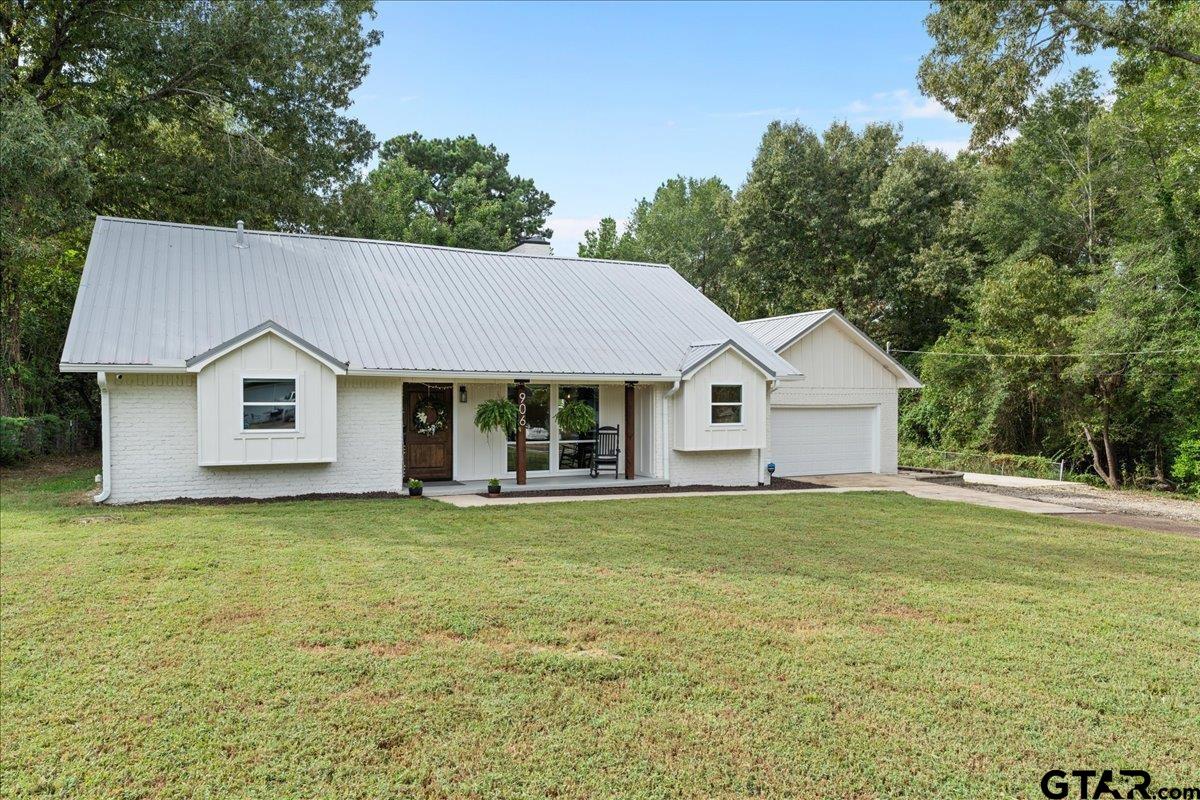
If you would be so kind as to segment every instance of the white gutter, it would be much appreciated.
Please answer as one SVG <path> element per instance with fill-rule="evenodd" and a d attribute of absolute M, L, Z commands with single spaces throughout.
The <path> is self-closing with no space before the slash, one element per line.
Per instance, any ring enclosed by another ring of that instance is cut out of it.
<path fill-rule="evenodd" d="M 60 372 L 72 373 L 77 372 L 114 372 L 148 374 L 187 374 L 186 363 L 180 362 L 178 366 L 164 365 L 125 364 L 72 363 L 59 363 Z"/>
<path fill-rule="evenodd" d="M 516 376 L 539 382 L 561 382 L 571 380 L 591 380 L 599 382 L 625 382 L 632 381 L 652 383 L 679 381 L 681 373 L 671 372 L 658 374 L 582 373 L 534 373 L 515 371 L 492 372 L 466 371 L 406 370 L 364 368 L 348 368 L 345 373 L 352 376 L 388 377 L 445 381 L 509 382 Z M 104 364 L 60 363 L 59 368 L 61 372 L 118 372 L 135 374 L 187 374 L 198 370 L 188 368 L 184 362 L 179 365 Z"/>
<path fill-rule="evenodd" d="M 531 382 L 560 382 L 570 381 L 625 382 L 662 383 L 679 380 L 679 373 L 646 374 L 630 373 L 548 373 L 526 372 L 512 370 L 490 372 L 462 371 L 399 370 L 349 367 L 346 373 L 351 376 L 391 377 L 443 381 L 509 383 L 518 377 Z"/>
<path fill-rule="evenodd" d="M 101 491 L 92 498 L 95 503 L 102 503 L 108 500 L 111 494 L 111 435 L 110 412 L 110 400 L 106 372 L 97 372 L 97 381 L 101 397 L 102 480 Z"/>

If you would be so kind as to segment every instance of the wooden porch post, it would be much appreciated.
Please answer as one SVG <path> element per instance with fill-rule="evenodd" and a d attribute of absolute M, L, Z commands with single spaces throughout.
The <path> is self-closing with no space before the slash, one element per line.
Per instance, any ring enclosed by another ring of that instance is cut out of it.
<path fill-rule="evenodd" d="M 527 420 L 526 416 L 527 408 L 527 387 L 525 381 L 517 380 L 518 425 L 516 433 L 516 484 L 525 485 L 527 481 L 527 466 L 526 433 Z"/>
<path fill-rule="evenodd" d="M 625 440 L 624 444 L 625 456 L 625 479 L 633 479 L 635 475 L 635 414 L 634 410 L 635 404 L 635 382 L 625 382 L 625 397 L 624 401 L 625 419 Z"/>

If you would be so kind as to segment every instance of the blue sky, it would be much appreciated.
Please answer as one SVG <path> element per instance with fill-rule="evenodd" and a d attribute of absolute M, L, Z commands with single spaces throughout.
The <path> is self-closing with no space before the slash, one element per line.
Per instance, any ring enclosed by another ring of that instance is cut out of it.
<path fill-rule="evenodd" d="M 547 191 L 556 202 L 550 224 L 556 253 L 573 256 L 583 231 L 607 214 L 622 219 L 635 202 L 672 175 L 718 176 L 736 189 L 743 181 L 765 126 L 773 119 L 798 120 L 820 131 L 836 119 L 858 126 L 878 119 L 902 124 L 906 139 L 953 152 L 964 146 L 970 130 L 917 90 L 915 68 L 930 44 L 922 24 L 926 3 L 616 4 L 412 4 L 381 2 L 373 26 L 384 33 L 382 44 L 372 53 L 370 73 L 355 95 L 352 112 L 382 140 L 414 129 L 431 138 L 473 133 L 511 155 L 510 168 Z"/>

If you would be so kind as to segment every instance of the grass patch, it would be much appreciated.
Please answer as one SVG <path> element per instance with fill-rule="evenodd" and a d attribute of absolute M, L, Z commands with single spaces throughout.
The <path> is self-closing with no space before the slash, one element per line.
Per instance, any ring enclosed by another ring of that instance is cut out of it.
<path fill-rule="evenodd" d="M 1047 768 L 1146 768 L 1159 785 L 1195 785 L 1200 750 L 1200 542 L 1186 537 L 1116 529 L 883 493 L 696 498 L 456 509 L 434 502 L 367 500 L 100 508 L 74 504 L 96 470 L 84 468 L 65 477 L 7 474 L 0 513 L 3 796 L 139 797 L 620 796 L 992 797 L 1037 795 L 1037 781 Z"/>

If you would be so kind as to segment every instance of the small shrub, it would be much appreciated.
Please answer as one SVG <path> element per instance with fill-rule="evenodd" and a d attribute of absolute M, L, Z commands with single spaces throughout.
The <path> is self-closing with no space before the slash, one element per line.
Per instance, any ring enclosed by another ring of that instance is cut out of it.
<path fill-rule="evenodd" d="M 0 464 L 5 465 L 15 464 L 25 459 L 31 454 L 24 442 L 24 432 L 30 420 L 23 417 L 0 417 Z"/>
<path fill-rule="evenodd" d="M 414 478 L 408 480 L 407 485 L 409 489 L 419 489 L 423 488 L 423 481 Z"/>
<path fill-rule="evenodd" d="M 1180 490 L 1195 494 L 1200 495 L 1200 429 L 1190 433 L 1179 442 L 1170 472 L 1171 476 L 1176 482 Z"/>

